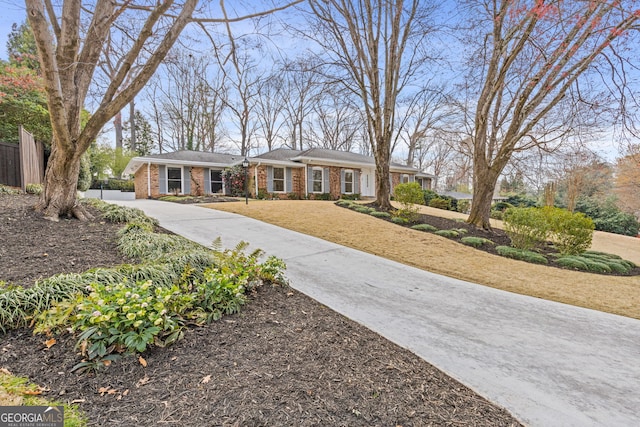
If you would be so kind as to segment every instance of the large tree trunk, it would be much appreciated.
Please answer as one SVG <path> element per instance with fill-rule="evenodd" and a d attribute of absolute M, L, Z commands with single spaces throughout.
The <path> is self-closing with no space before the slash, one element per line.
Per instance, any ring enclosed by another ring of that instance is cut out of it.
<path fill-rule="evenodd" d="M 37 208 L 42 211 L 46 219 L 57 222 L 60 216 L 75 217 L 79 219 L 84 220 L 91 217 L 82 206 L 78 204 L 77 197 L 77 185 L 82 154 L 76 150 L 64 151 L 59 144 L 52 144 L 52 151 L 48 161 L 45 177 L 44 191 L 41 195 Z"/>
<path fill-rule="evenodd" d="M 390 154 L 382 148 L 383 144 L 378 144 L 375 151 L 376 169 L 375 176 L 376 174 L 376 203 L 381 210 L 388 211 L 392 209 L 392 206 L 390 202 L 390 191 L 391 191 L 389 179 L 390 174 L 389 171 L 389 164 Z"/>
<path fill-rule="evenodd" d="M 490 217 L 490 211 L 494 193 L 497 182 L 501 169 L 496 170 L 491 168 L 478 168 L 474 163 L 474 181 L 472 205 L 469 217 L 467 222 L 485 230 L 491 230 Z"/>

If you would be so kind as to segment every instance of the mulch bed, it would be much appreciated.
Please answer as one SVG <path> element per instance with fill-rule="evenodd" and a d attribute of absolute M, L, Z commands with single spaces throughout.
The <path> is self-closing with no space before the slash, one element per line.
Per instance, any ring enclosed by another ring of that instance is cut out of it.
<path fill-rule="evenodd" d="M 148 425 L 193 426 L 422 426 L 426 425 L 505 426 L 521 425 L 513 417 L 421 359 L 300 293 L 289 288 L 265 286 L 252 296 L 242 312 L 206 326 L 187 330 L 184 339 L 167 348 L 154 348 L 141 355 L 147 363 L 145 368 L 136 355 L 127 357 L 100 371 L 82 374 L 70 373 L 71 368 L 80 361 L 72 335 L 57 337 L 57 343 L 48 349 L 44 346 L 45 336 L 33 336 L 30 330 L 11 331 L 0 340 L 0 366 L 46 388 L 45 397 L 76 403 L 88 415 L 91 426 L 144 426 Z M 0 195 L 0 232 L 2 236 L 0 280 L 26 285 L 41 277 L 127 262 L 115 250 L 115 232 L 118 227 L 103 221 L 99 216 L 93 221 L 62 220 L 58 223 L 47 222 L 33 208 L 35 197 Z"/>
<path fill-rule="evenodd" d="M 503 256 L 497 252 L 496 247 L 501 246 L 511 246 L 511 240 L 505 231 L 501 229 L 495 228 L 491 230 L 485 230 L 462 221 L 425 214 L 418 214 L 415 221 L 406 225 L 398 225 L 409 227 L 418 224 L 428 224 L 433 226 L 439 230 L 456 230 L 463 229 L 467 231 L 456 237 L 447 237 L 463 245 L 462 239 L 466 236 L 484 238 L 490 240 L 493 244 L 485 244 L 474 249 L 476 249 L 499 256 Z M 564 269 L 570 269 L 557 263 L 557 251 L 553 246 L 551 242 L 537 245 L 533 250 L 547 258 L 548 262 L 545 266 Z M 594 274 L 598 274 L 618 276 L 640 276 L 640 265 L 628 271 L 630 272 L 626 274 L 620 273 L 614 271 L 605 273 L 597 272 L 590 272 Z M 374 208 L 379 208 L 375 203 L 365 205 Z M 390 221 L 389 219 L 381 218 L 381 220 Z"/>

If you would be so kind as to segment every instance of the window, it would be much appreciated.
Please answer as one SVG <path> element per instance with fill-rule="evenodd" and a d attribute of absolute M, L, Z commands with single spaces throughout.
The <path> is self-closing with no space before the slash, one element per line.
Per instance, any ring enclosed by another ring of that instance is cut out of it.
<path fill-rule="evenodd" d="M 344 184 L 345 194 L 351 194 L 355 191 L 353 191 L 354 181 L 354 172 L 351 170 L 345 170 L 344 175 Z"/>
<path fill-rule="evenodd" d="M 276 192 L 284 192 L 285 190 L 285 169 L 283 168 L 274 167 L 273 170 L 273 191 Z"/>
<path fill-rule="evenodd" d="M 182 168 L 177 168 L 167 167 L 167 188 L 169 193 L 182 193 Z"/>
<path fill-rule="evenodd" d="M 323 172 L 322 168 L 313 168 L 312 171 L 312 191 L 315 193 L 322 193 L 323 191 Z"/>
<path fill-rule="evenodd" d="M 411 182 L 409 180 L 409 175 L 407 174 L 403 174 L 401 177 L 401 182 L 403 183 L 407 183 Z"/>
<path fill-rule="evenodd" d="M 211 193 L 222 193 L 223 191 L 222 171 L 218 170 L 211 170 L 210 173 L 211 189 Z"/>

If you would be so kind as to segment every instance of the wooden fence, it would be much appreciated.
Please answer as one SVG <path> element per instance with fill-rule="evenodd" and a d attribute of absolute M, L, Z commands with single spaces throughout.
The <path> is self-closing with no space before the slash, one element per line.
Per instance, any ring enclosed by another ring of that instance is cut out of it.
<path fill-rule="evenodd" d="M 27 184 L 39 184 L 43 182 L 44 172 L 44 148 L 42 143 L 34 141 L 33 136 L 20 126 L 19 144 L 5 143 L 0 141 L 0 184 L 15 187 L 20 187 L 24 192 Z"/>

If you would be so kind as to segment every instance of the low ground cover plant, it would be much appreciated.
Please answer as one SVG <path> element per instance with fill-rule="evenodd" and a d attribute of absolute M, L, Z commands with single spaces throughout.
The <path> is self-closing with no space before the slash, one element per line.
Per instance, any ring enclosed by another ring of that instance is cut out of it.
<path fill-rule="evenodd" d="M 219 319 L 223 315 L 237 312 L 246 300 L 246 294 L 265 283 L 286 284 L 285 264 L 274 256 L 260 262 L 263 253 L 259 250 L 249 254 L 243 253 L 248 244 L 241 243 L 231 250 L 222 250 L 220 241 L 214 241 L 211 250 L 179 236 L 157 233 L 153 229 L 155 222 L 138 210 L 99 202 L 91 202 L 105 212 L 106 219 L 117 222 L 128 222 L 118 233 L 118 248 L 128 256 L 140 260 L 140 264 L 90 270 L 84 273 L 63 274 L 39 281 L 30 288 L 8 286 L 0 290 L 0 327 L 3 331 L 33 323 L 35 333 L 52 333 L 68 331 L 78 334 L 77 346 L 84 359 L 74 368 L 79 371 L 106 365 L 122 354 L 144 352 L 150 345 L 163 346 L 168 345 L 181 338 L 187 324 L 201 324 Z"/>
<path fill-rule="evenodd" d="M 418 214 L 414 224 L 393 213 L 372 210 L 373 205 L 368 205 L 369 215 L 420 231 L 432 233 L 493 254 L 539 264 L 602 274 L 634 275 L 639 273 L 636 265 L 617 256 L 584 251 L 591 245 L 592 228 L 589 219 L 580 214 L 573 214 L 554 208 L 549 209 L 508 207 L 511 223 L 509 236 L 501 230 L 496 230 L 492 233 L 482 232 L 465 223 L 463 219 L 447 219 L 439 218 L 435 221 L 433 216 Z M 341 200 L 335 204 L 358 212 L 367 213 L 362 204 Z M 439 224 L 440 228 L 429 223 Z M 550 245 L 546 240 L 552 241 Z"/>

